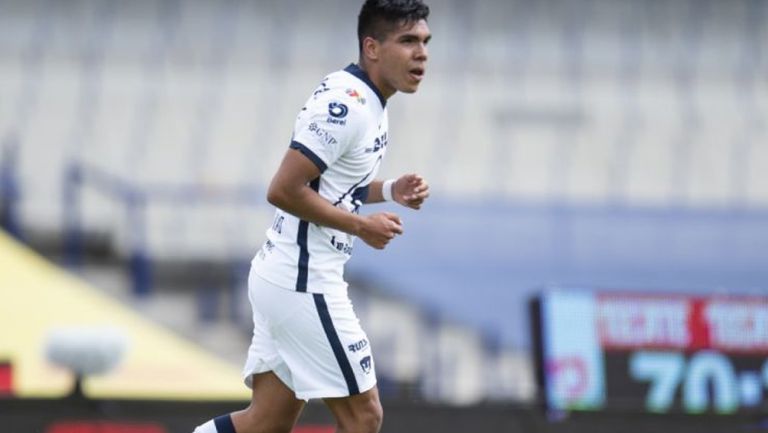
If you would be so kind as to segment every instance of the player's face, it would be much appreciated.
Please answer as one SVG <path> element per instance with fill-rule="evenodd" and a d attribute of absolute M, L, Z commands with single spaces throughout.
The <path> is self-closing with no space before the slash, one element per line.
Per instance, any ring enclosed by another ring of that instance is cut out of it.
<path fill-rule="evenodd" d="M 380 44 L 380 69 L 382 84 L 385 88 L 380 90 L 386 95 L 390 95 L 398 91 L 409 93 L 414 93 L 417 89 L 423 78 L 426 71 L 426 64 L 428 57 L 427 44 L 432 37 L 425 19 L 405 24 L 388 34 L 385 40 Z"/>

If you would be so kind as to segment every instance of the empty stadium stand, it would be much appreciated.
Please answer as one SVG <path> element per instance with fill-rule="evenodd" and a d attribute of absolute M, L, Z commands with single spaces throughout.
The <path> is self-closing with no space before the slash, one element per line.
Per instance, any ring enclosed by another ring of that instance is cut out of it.
<path fill-rule="evenodd" d="M 407 233 L 382 254 L 359 245 L 349 271 L 355 283 L 386 299 L 359 300 L 361 316 L 368 315 L 385 348 L 398 346 L 381 370 L 437 399 L 465 402 L 486 398 L 534 398 L 524 303 L 537 290 L 551 285 L 621 289 L 745 292 L 764 291 L 768 275 L 763 262 L 768 221 L 768 2 L 761 0 L 642 0 L 500 0 L 471 2 L 457 0 L 432 3 L 430 64 L 423 87 L 416 95 L 396 95 L 390 103 L 391 139 L 383 177 L 407 171 L 423 172 L 433 188 L 433 202 L 418 214 L 403 210 Z M 210 261 L 242 266 L 259 246 L 272 213 L 262 194 L 288 143 L 294 116 L 323 75 L 356 59 L 355 20 L 359 1 L 245 0 L 208 1 L 0 0 L 0 151 L 2 221 L 15 221 L 12 233 L 53 233 L 76 247 L 78 235 L 102 234 L 120 258 L 132 260 L 139 271 L 155 263 Z M 476 384 L 492 368 L 518 371 L 499 383 Z M 402 330 L 385 326 L 396 313 L 406 315 Z M 470 384 L 449 381 L 457 370 L 476 381 Z M 434 359 L 449 363 L 436 370 L 423 367 Z M 451 353 L 454 341 L 467 350 Z"/>

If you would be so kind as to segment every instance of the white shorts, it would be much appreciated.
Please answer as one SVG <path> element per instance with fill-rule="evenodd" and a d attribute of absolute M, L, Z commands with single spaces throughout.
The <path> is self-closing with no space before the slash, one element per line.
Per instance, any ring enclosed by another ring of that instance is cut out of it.
<path fill-rule="evenodd" d="M 272 371 L 301 399 L 345 397 L 364 392 L 376 386 L 376 376 L 369 341 L 354 312 L 351 302 L 347 296 L 298 292 L 276 286 L 255 275 L 253 271 L 249 275 L 249 297 L 253 312 L 254 332 L 243 371 L 244 383 L 251 388 L 253 374 Z"/>

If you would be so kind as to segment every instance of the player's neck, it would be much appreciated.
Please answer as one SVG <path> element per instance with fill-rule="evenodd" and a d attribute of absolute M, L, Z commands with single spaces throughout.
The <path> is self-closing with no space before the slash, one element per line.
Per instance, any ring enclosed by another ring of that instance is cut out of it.
<path fill-rule="evenodd" d="M 375 85 L 380 94 L 387 100 L 396 93 L 396 89 L 387 86 L 379 73 L 378 69 L 375 64 L 370 63 L 360 59 L 358 61 L 358 65 L 362 71 L 366 73 L 371 82 Z"/>

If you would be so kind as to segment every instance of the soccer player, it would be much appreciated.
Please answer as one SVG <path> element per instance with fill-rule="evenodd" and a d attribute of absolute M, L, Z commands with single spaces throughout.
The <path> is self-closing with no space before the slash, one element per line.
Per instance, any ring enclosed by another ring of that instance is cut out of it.
<path fill-rule="evenodd" d="M 427 44 L 431 37 L 427 22 L 430 9 L 419 0 L 366 0 L 358 17 L 359 62 L 326 76 L 298 114 L 290 145 L 269 187 L 267 200 L 278 208 L 264 244 L 253 259 L 249 279 L 249 297 L 253 309 L 254 333 L 244 370 L 244 381 L 252 390 L 252 400 L 248 409 L 215 418 L 196 428 L 195 433 L 224 433 L 291 432 L 307 400 L 321 397 L 337 420 L 339 433 L 374 433 L 380 430 L 383 414 L 376 386 L 375 366 L 370 344 L 354 312 L 343 277 L 343 266 L 350 257 L 355 237 L 380 250 L 404 231 L 399 216 L 387 212 L 359 215 L 360 205 L 390 200 L 417 210 L 429 195 L 429 187 L 421 175 L 409 174 L 385 181 L 375 179 L 388 145 L 387 99 L 397 92 L 415 93 L 424 76 L 427 59 Z"/>

